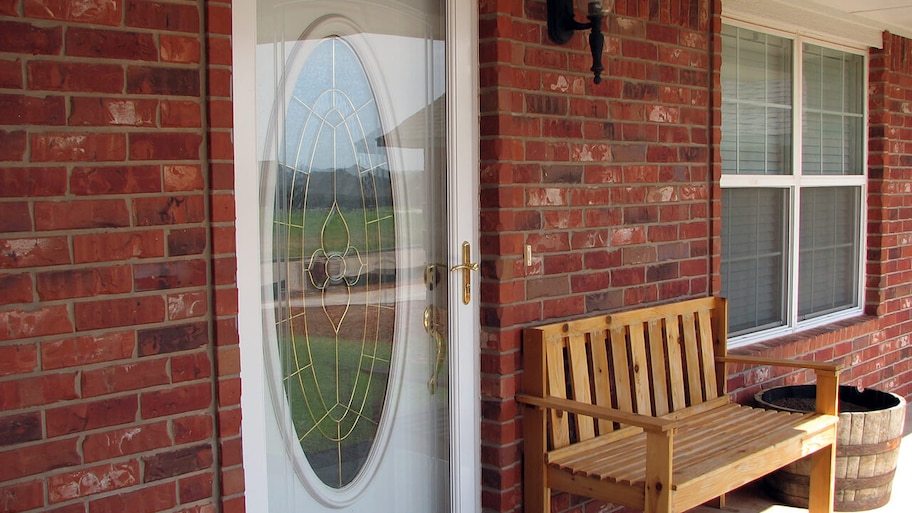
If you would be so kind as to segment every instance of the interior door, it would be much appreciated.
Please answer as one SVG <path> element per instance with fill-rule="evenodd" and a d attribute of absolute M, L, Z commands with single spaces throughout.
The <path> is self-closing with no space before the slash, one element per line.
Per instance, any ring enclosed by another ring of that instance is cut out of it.
<path fill-rule="evenodd" d="M 256 89 L 259 168 L 259 234 L 264 376 L 264 439 L 269 512 L 341 510 L 345 511 L 421 513 L 466 510 L 455 497 L 461 471 L 452 465 L 453 405 L 450 340 L 453 335 L 450 282 L 471 278 L 471 265 L 450 262 L 456 241 L 447 207 L 452 138 L 447 117 L 447 63 L 445 3 L 434 0 L 385 1 L 317 0 L 285 2 L 257 1 Z M 461 379 L 477 379 L 477 373 L 466 368 Z"/>

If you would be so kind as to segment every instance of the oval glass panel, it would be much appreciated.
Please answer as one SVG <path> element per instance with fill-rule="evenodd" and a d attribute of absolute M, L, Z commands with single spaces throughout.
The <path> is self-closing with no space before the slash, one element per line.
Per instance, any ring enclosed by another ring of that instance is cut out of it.
<path fill-rule="evenodd" d="M 395 225 L 391 179 L 379 111 L 368 76 L 353 48 L 340 37 L 329 37 L 318 43 L 299 70 L 285 113 L 285 136 L 280 142 L 273 226 L 273 249 L 275 261 L 284 267 L 285 282 L 273 290 L 277 305 L 276 330 L 285 395 L 298 441 L 309 465 L 324 484 L 337 490 L 351 483 L 363 469 L 375 444 L 388 389 L 394 338 L 395 296 L 391 291 L 396 279 Z"/>

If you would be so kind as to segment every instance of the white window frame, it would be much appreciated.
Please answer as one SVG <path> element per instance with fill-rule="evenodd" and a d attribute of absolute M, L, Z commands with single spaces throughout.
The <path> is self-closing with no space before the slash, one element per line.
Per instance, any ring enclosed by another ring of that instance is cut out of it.
<path fill-rule="evenodd" d="M 785 299 L 786 316 L 784 325 L 729 338 L 728 343 L 730 348 L 738 347 L 795 333 L 857 316 L 863 313 L 865 292 L 865 261 L 867 234 L 867 207 L 869 99 L 868 83 L 869 71 L 869 49 L 863 45 L 853 46 L 827 41 L 798 32 L 788 32 L 741 20 L 723 17 L 723 24 L 786 38 L 792 41 L 792 169 L 792 175 L 756 175 L 722 174 L 720 180 L 721 189 L 744 188 L 784 189 L 788 191 L 786 200 L 789 207 L 786 230 L 785 265 L 787 274 L 785 284 L 788 293 Z M 863 56 L 863 84 L 862 173 L 855 175 L 802 175 L 802 126 L 803 110 L 802 95 L 803 73 L 803 46 L 806 43 Z M 800 195 L 795 192 L 799 189 L 828 186 L 852 187 L 859 189 L 858 252 L 856 273 L 857 287 L 856 306 L 798 322 L 798 273 L 800 229 L 798 219 L 800 211 Z"/>

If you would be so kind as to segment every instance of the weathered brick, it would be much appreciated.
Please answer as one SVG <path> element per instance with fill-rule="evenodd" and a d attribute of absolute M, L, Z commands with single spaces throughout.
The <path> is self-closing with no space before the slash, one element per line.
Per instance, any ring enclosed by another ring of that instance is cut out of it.
<path fill-rule="evenodd" d="M 62 26 L 39 27 L 30 23 L 5 20 L 0 20 L 0 52 L 22 53 L 32 55 L 56 55 L 60 53 L 63 45 Z"/>
<path fill-rule="evenodd" d="M 107 464 L 54 475 L 47 479 L 49 503 L 53 504 L 132 486 L 140 482 L 140 474 L 138 462 L 134 461 Z"/>
<path fill-rule="evenodd" d="M 14 445 L 42 439 L 42 425 L 40 412 L 32 412 L 23 414 L 0 417 L 0 447 Z"/>
<path fill-rule="evenodd" d="M 207 246 L 207 234 L 205 228 L 189 228 L 183 229 L 171 230 L 168 235 L 168 255 L 173 256 L 195 255 L 203 253 Z"/>
<path fill-rule="evenodd" d="M 207 284 L 208 274 L 208 268 L 204 260 L 190 260 L 188 261 L 171 261 L 166 263 L 146 264 L 138 264 L 133 267 L 134 284 L 136 291 L 160 290 L 167 289 L 200 286 Z"/>
<path fill-rule="evenodd" d="M 180 320 L 194 318 L 203 316 L 208 313 L 208 292 L 204 291 L 194 291 L 190 292 L 168 294 L 166 299 L 168 320 Z"/>
<path fill-rule="evenodd" d="M 144 482 L 151 482 L 192 472 L 210 467 L 213 462 L 212 449 L 211 445 L 202 444 L 147 456 L 143 458 L 144 468 Z"/>
<path fill-rule="evenodd" d="M 126 92 L 132 94 L 151 94 L 198 97 L 200 93 L 200 72 L 196 69 L 161 67 L 129 66 L 127 73 Z"/>
<path fill-rule="evenodd" d="M 204 220 L 206 215 L 204 199 L 202 195 L 190 195 L 186 196 L 165 196 L 137 198 L 132 201 L 135 226 L 147 226 L 198 223 Z"/>
<path fill-rule="evenodd" d="M 192 101 L 163 100 L 161 104 L 161 127 L 193 128 L 202 126 L 202 113 L 201 106 L 198 102 Z"/>
<path fill-rule="evenodd" d="M 38 124 L 50 126 L 66 124 L 66 106 L 63 96 L 45 96 L 41 97 L 13 94 L 0 94 L 0 125 L 27 125 Z"/>
<path fill-rule="evenodd" d="M 127 26 L 183 32 L 198 33 L 200 29 L 200 14 L 194 4 L 178 4 L 158 2 L 143 0 L 125 0 L 125 20 Z"/>
<path fill-rule="evenodd" d="M 153 34 L 132 31 L 104 30 L 93 28 L 70 27 L 66 34 L 66 55 L 78 57 L 91 57 L 109 59 L 121 59 L 135 61 L 158 61 L 158 50 Z"/>
<path fill-rule="evenodd" d="M 135 296 L 129 298 L 75 303 L 74 307 L 76 328 L 80 331 L 105 328 L 146 324 L 165 321 L 165 307 L 163 298 L 159 296 Z"/>
<path fill-rule="evenodd" d="M 78 438 L 66 439 L 51 441 L 42 444 L 19 447 L 0 453 L 0 461 L 5 462 L 0 467 L 0 482 L 37 474 L 63 467 L 81 464 L 81 458 L 77 446 Z"/>
<path fill-rule="evenodd" d="M 212 497 L 213 491 L 213 482 L 214 476 L 210 472 L 193 476 L 180 480 L 178 484 L 179 488 L 179 495 L 181 504 L 193 502 Z"/>
<path fill-rule="evenodd" d="M 131 330 L 109 333 L 42 342 L 41 349 L 42 369 L 49 370 L 80 366 L 129 358 L 133 355 L 134 345 L 134 334 Z"/>
<path fill-rule="evenodd" d="M 42 479 L 4 487 L 0 487 L 0 497 L 3 497 L 3 511 L 7 513 L 15 513 L 33 510 L 39 508 L 44 505 L 44 488 Z"/>
<path fill-rule="evenodd" d="M 10 131 L 0 130 L 0 162 L 5 161 L 11 161 L 18 162 L 24 160 L 27 143 L 27 134 L 23 131 Z"/>
<path fill-rule="evenodd" d="M 66 0 L 29 0 L 24 2 L 26 16 L 30 17 L 55 20 L 60 20 L 101 25 L 119 25 L 123 11 L 121 0 L 89 0 L 82 2 L 74 2 Z"/>
<path fill-rule="evenodd" d="M 71 99 L 71 106 L 68 124 L 72 126 L 140 126 L 149 127 L 155 125 L 158 106 L 158 100 L 148 100 L 115 98 L 75 97 Z"/>
<path fill-rule="evenodd" d="M 79 167 L 74 168 L 70 180 L 70 189 L 73 194 L 82 195 L 94 195 L 140 193 L 153 193 L 162 191 L 162 174 L 159 166 L 150 165 L 148 166 Z"/>
<path fill-rule="evenodd" d="M 86 435 L 82 445 L 83 452 L 87 463 L 116 458 L 126 455 L 130 455 L 170 446 L 171 442 L 167 422 L 158 422 L 150 424 L 136 425 L 105 432 Z"/>
<path fill-rule="evenodd" d="M 164 256 L 164 233 L 158 230 L 148 231 L 93 233 L 84 235 L 77 235 L 73 237 L 74 259 L 76 263 L 85 263 L 127 260 L 134 258 L 151 258 Z"/>
<path fill-rule="evenodd" d="M 173 383 L 177 383 L 202 379 L 212 376 L 212 365 L 208 353 L 204 352 L 196 352 L 190 354 L 173 356 L 171 359 L 171 377 Z M 221 404 L 222 400 L 220 395 L 219 401 Z"/>
<path fill-rule="evenodd" d="M 94 500 L 89 503 L 89 513 L 121 513 L 127 511 L 134 513 L 152 513 L 169 510 L 177 505 L 176 491 L 173 483 L 168 482 L 155 486 L 144 486 L 134 491 L 112 495 Z"/>
<path fill-rule="evenodd" d="M 130 134 L 130 158 L 138 160 L 199 160 L 202 138 L 199 134 L 154 132 L 156 133 L 138 133 Z"/>
<path fill-rule="evenodd" d="M 65 168 L 59 167 L 40 167 L 20 168 L 0 167 L 0 197 L 38 197 L 64 195 L 67 190 L 67 173 Z"/>
<path fill-rule="evenodd" d="M 233 194 L 213 194 L 210 198 L 210 219 L 212 223 L 223 222 L 234 222 L 236 218 L 235 207 L 235 198 Z"/>
<path fill-rule="evenodd" d="M 23 78 L 22 61 L 18 59 L 12 60 L 0 59 L 0 87 L 14 89 L 21 89 L 23 86 Z"/>
<path fill-rule="evenodd" d="M 139 356 L 149 356 L 198 348 L 208 343 L 208 324 L 204 322 L 198 322 L 189 324 L 142 330 L 137 333 L 139 349 Z"/>
<path fill-rule="evenodd" d="M 64 299 L 80 297 L 87 297 L 108 294 L 126 293 L 132 290 L 132 276 L 130 266 L 123 265 L 119 266 L 46 272 L 37 274 L 37 288 L 39 296 L 42 300 Z"/>
<path fill-rule="evenodd" d="M 202 174 L 201 169 L 199 165 L 166 165 L 163 170 L 165 191 L 173 192 L 180 191 L 202 191 L 205 185 Z"/>
<path fill-rule="evenodd" d="M 175 444 L 184 444 L 209 439 L 213 434 L 213 418 L 207 414 L 200 414 L 198 415 L 189 415 L 176 418 L 172 421 L 174 434 Z"/>
<path fill-rule="evenodd" d="M 66 264 L 71 262 L 68 245 L 66 237 L 45 237 L 41 238 L 7 239 L 0 239 L 0 269 L 7 268 L 19 268 Z"/>
<path fill-rule="evenodd" d="M 20 339 L 66 333 L 72 333 L 73 327 L 67 308 L 63 305 L 53 305 L 27 310 L 19 309 L 0 311 L 0 340 Z"/>
<path fill-rule="evenodd" d="M 14 345 L 0 346 L 0 376 L 29 373 L 35 370 L 37 366 L 37 348 L 35 344 L 22 344 Z"/>
<path fill-rule="evenodd" d="M 18 274 L 0 274 L 0 289 L 3 293 L 0 297 L 0 305 L 23 303 L 31 303 L 33 300 L 33 286 L 31 274 L 26 273 Z"/>
<path fill-rule="evenodd" d="M 27 73 L 29 89 L 35 91 L 45 90 L 56 91 L 98 93 L 122 93 L 124 88 L 124 72 L 122 66 L 111 64 L 98 64 L 72 63 L 52 61 L 33 61 L 27 63 Z"/>
<path fill-rule="evenodd" d="M 40 231 L 47 230 L 64 230 L 94 228 L 107 228 L 126 227 L 130 226 L 130 215 L 125 201 L 118 199 L 110 200 L 92 200 L 40 202 L 36 202 L 34 206 L 35 228 Z"/>
<path fill-rule="evenodd" d="M 130 395 L 93 402 L 66 406 L 47 410 L 46 414 L 47 424 L 47 437 L 53 437 L 105 427 L 129 423 L 135 421 L 138 408 L 138 401 L 136 395 Z"/>
<path fill-rule="evenodd" d="M 160 385 L 167 385 L 170 381 L 167 367 L 168 359 L 158 359 L 115 365 L 95 370 L 83 370 L 82 375 L 82 397 L 93 397 L 108 394 L 142 389 Z"/>
<path fill-rule="evenodd" d="M 212 402 L 212 393 L 211 384 L 205 382 L 178 387 L 176 386 L 163 390 L 146 392 L 141 395 L 141 414 L 143 419 L 147 419 L 209 408 Z"/>
<path fill-rule="evenodd" d="M 177 36 L 162 34 L 159 39 L 160 43 L 161 62 L 184 63 L 199 63 L 201 56 L 201 45 L 198 39 L 193 37 Z"/>
<path fill-rule="evenodd" d="M 48 162 L 57 161 L 61 162 L 84 161 L 118 161 L 126 159 L 126 139 L 124 134 L 90 134 L 68 133 L 44 133 L 30 136 L 32 160 L 36 162 Z"/>
<path fill-rule="evenodd" d="M 0 205 L 0 232 L 23 232 L 32 230 L 32 222 L 31 213 L 27 202 L 2 202 Z"/>
<path fill-rule="evenodd" d="M 35 406 L 41 406 L 68 400 L 76 399 L 78 395 L 76 388 L 77 373 L 58 373 L 0 382 L 0 410 L 11 410 Z"/>

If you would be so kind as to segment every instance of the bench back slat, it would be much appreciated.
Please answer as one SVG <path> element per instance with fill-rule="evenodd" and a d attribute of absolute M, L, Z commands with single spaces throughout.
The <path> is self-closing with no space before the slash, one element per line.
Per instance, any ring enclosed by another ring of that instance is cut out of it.
<path fill-rule="evenodd" d="M 526 368 L 527 377 L 545 376 L 544 388 L 549 395 L 646 415 L 660 416 L 719 397 L 724 391 L 716 377 L 717 367 L 714 357 L 717 348 L 724 350 L 725 333 L 717 332 L 725 324 L 716 318 L 727 315 L 724 299 L 709 297 L 644 308 L 610 315 L 552 324 L 526 329 L 535 333 L 525 339 L 544 342 L 545 369 Z M 548 418 L 548 443 L 553 450 L 609 432 L 620 427 L 610 422 L 585 416 L 552 411 Z"/>

